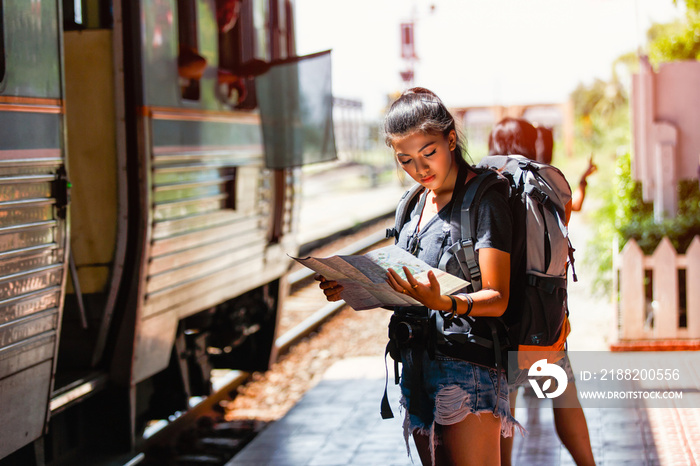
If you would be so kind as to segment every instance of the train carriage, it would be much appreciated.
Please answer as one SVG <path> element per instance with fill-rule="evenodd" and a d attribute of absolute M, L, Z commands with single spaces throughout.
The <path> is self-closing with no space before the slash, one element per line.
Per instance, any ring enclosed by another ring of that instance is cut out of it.
<path fill-rule="evenodd" d="M 134 452 L 147 421 L 187 409 L 188 397 L 211 393 L 210 368 L 265 369 L 273 357 L 277 310 L 286 293 L 287 254 L 294 254 L 301 164 L 335 158 L 332 130 L 329 54 L 295 57 L 292 0 L 0 0 L 0 414 L 0 464 L 71 464 L 92 448 L 103 453 Z"/>

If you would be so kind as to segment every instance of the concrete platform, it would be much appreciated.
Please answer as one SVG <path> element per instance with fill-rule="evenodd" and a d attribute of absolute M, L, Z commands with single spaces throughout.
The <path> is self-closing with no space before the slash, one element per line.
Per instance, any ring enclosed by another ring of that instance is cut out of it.
<path fill-rule="evenodd" d="M 382 420 L 378 411 L 384 387 L 384 368 L 381 357 L 373 358 L 355 358 L 342 361 L 331 367 L 322 381 L 313 389 L 282 419 L 269 426 L 232 460 L 228 465 L 275 465 L 279 466 L 318 465 L 411 465 L 402 434 L 402 420 L 395 408 L 395 419 Z M 400 394 L 392 380 L 388 391 L 392 407 L 396 408 Z M 413 454 L 417 461 L 417 454 L 414 450 Z"/>
<path fill-rule="evenodd" d="M 379 411 L 385 381 L 382 357 L 348 359 L 338 362 L 328 370 L 323 380 L 313 389 L 282 419 L 272 424 L 227 464 L 258 466 L 368 466 L 409 466 L 421 463 L 411 440 L 410 445 L 413 462 L 408 456 L 402 433 L 402 414 L 398 409 L 399 390 L 390 376 L 388 392 L 395 418 L 382 421 Z M 700 408 L 584 408 L 597 465 L 691 465 L 700 462 Z M 518 398 L 515 416 L 528 431 L 525 437 L 516 434 L 513 450 L 513 465 L 563 466 L 576 464 L 561 443 L 554 429 L 551 401 L 544 402 L 524 395 L 521 389 Z"/>

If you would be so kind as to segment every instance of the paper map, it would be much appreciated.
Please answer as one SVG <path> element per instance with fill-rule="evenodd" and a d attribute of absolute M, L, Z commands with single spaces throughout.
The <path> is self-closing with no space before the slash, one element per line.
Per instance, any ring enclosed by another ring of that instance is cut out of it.
<path fill-rule="evenodd" d="M 404 265 L 420 283 L 429 284 L 427 273 L 431 269 L 440 284 L 441 294 L 450 294 L 465 288 L 469 282 L 432 267 L 399 247 L 393 245 L 374 250 L 363 255 L 333 256 L 326 258 L 293 258 L 298 262 L 322 275 L 327 279 L 336 281 L 344 287 L 341 296 L 349 306 L 356 310 L 363 310 L 383 307 L 417 305 L 422 305 L 409 296 L 395 291 L 386 283 L 386 274 L 390 267 L 405 279 Z"/>

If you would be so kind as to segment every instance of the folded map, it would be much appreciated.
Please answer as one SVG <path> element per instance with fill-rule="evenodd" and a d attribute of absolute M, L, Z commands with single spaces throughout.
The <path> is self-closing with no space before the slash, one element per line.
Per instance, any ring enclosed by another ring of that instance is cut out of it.
<path fill-rule="evenodd" d="M 336 281 L 344 287 L 341 296 L 347 304 L 356 310 L 363 310 L 384 307 L 422 305 L 411 296 L 394 291 L 386 281 L 387 272 L 390 267 L 405 279 L 403 267 L 407 267 L 410 272 L 420 283 L 429 284 L 427 272 L 432 270 L 440 285 L 441 294 L 453 293 L 468 286 L 469 282 L 431 266 L 395 245 L 374 250 L 362 255 L 338 255 L 325 258 L 292 258 L 300 263 L 322 275 L 327 279 Z"/>

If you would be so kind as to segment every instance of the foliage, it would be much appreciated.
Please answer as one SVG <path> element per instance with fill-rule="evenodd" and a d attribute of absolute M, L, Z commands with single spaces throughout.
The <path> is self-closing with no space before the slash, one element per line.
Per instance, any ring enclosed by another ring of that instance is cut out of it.
<path fill-rule="evenodd" d="M 581 83 L 571 95 L 575 124 L 574 157 L 566 157 L 557 150 L 562 144 L 555 144 L 556 155 L 553 161 L 566 175 L 573 187 L 577 186 L 580 175 L 586 170 L 590 156 L 599 169 L 587 181 L 586 199 L 582 212 L 572 214 L 590 225 L 594 233 L 585 246 L 574 244 L 579 250 L 584 246 L 585 254 L 576 254 L 578 271 L 593 277 L 593 290 L 602 294 L 609 294 L 612 268 L 612 246 L 615 235 L 615 202 L 612 197 L 615 191 L 614 176 L 618 154 L 630 153 L 631 141 L 629 106 L 627 93 L 614 66 L 612 77 L 609 81 L 597 80 L 588 85 Z M 615 62 L 615 66 L 636 62 L 631 57 L 623 56 Z"/>
<path fill-rule="evenodd" d="M 627 216 L 615 219 L 619 224 L 618 231 L 623 241 L 621 245 L 630 239 L 635 239 L 644 253 L 648 255 L 652 254 L 664 236 L 668 237 L 679 254 L 684 254 L 694 237 L 700 234 L 700 190 L 696 181 L 685 181 L 679 183 L 679 198 L 684 200 L 679 205 L 679 214 L 672 219 L 666 220 L 660 223 L 656 223 L 653 218 L 653 212 L 646 212 L 652 209 L 650 205 L 642 206 L 641 197 L 641 190 L 639 183 L 635 183 L 632 192 L 633 200 L 631 204 L 641 206 L 639 213 L 635 213 L 635 208 L 623 213 Z"/>
<path fill-rule="evenodd" d="M 626 67 L 626 72 L 632 72 L 636 61 L 636 53 L 620 56 L 613 65 L 613 75 L 610 82 L 599 80 L 588 86 L 580 85 L 572 94 L 575 111 L 577 136 L 576 153 L 595 153 L 599 170 L 590 180 L 584 213 L 592 225 L 596 225 L 596 233 L 587 246 L 588 253 L 583 264 L 596 270 L 595 289 L 609 294 L 612 278 L 612 263 L 613 251 L 611 246 L 616 239 L 620 249 L 631 238 L 635 239 L 646 254 L 652 254 L 663 237 L 667 235 L 678 252 L 683 254 L 696 234 L 700 234 L 700 191 L 697 181 L 684 181 L 679 184 L 679 214 L 673 219 L 657 224 L 653 218 L 653 205 L 642 200 L 640 183 L 634 181 L 631 176 L 630 147 L 631 131 L 627 100 L 617 72 L 618 67 Z M 685 0 L 686 16 L 684 20 L 667 25 L 654 25 L 648 32 L 650 62 L 655 65 L 667 61 L 691 59 L 700 59 L 700 0 Z"/>
<path fill-rule="evenodd" d="M 700 0 L 686 0 L 686 18 L 669 24 L 654 24 L 647 33 L 648 43 L 648 52 L 650 63 L 657 68 L 660 63 L 681 60 L 700 60 Z"/>
<path fill-rule="evenodd" d="M 604 81 L 598 78 L 590 85 L 580 84 L 572 93 L 570 97 L 574 107 L 576 138 L 584 148 L 584 153 L 598 152 L 605 149 L 611 145 L 629 145 L 629 104 L 627 92 L 614 71 L 611 81 Z M 613 143 L 610 138 L 615 139 Z M 616 130 L 621 128 L 621 132 Z"/>
<path fill-rule="evenodd" d="M 627 153 L 617 158 L 614 174 L 614 187 L 603 200 L 602 207 L 594 213 L 594 222 L 601 226 L 597 240 L 593 246 L 597 259 L 598 275 L 605 276 L 612 266 L 612 254 L 609 245 L 617 238 L 620 249 L 631 239 L 635 239 L 644 253 L 648 256 L 652 254 L 664 236 L 668 237 L 678 253 L 683 254 L 689 246 L 695 235 L 700 234 L 700 187 L 697 181 L 685 180 L 679 184 L 679 211 L 677 217 L 656 224 L 653 217 L 653 205 L 642 200 L 641 183 L 632 180 L 630 155 Z"/>
<path fill-rule="evenodd" d="M 696 14 L 700 13 L 700 0 L 684 0 L 685 6 L 686 4 L 686 9 L 689 14 Z M 677 5 L 678 1 L 674 0 L 673 3 Z"/>

